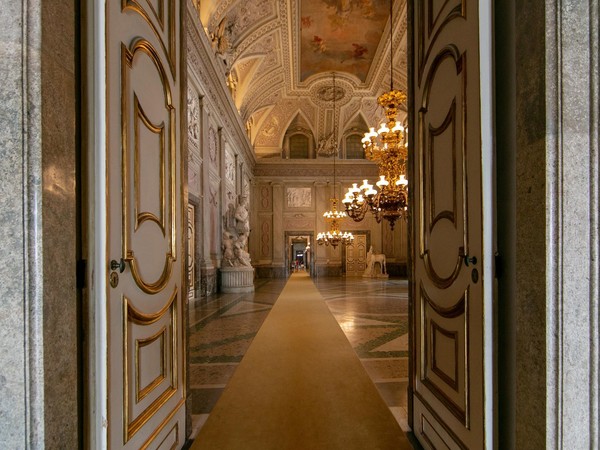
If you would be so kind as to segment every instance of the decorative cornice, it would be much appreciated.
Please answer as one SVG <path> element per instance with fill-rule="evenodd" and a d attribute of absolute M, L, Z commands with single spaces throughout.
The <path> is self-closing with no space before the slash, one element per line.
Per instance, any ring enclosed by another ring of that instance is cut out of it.
<path fill-rule="evenodd" d="M 310 177 L 314 178 L 331 177 L 333 173 L 333 165 L 332 160 L 311 160 L 303 161 L 295 159 L 293 160 L 261 162 L 260 160 L 256 163 L 254 174 L 256 178 L 262 177 L 272 179 L 278 178 L 303 177 Z M 375 179 L 378 175 L 378 169 L 376 164 L 369 161 L 342 161 L 338 160 L 336 166 L 336 176 L 340 178 L 356 178 L 356 182 L 363 178 L 368 178 Z"/>

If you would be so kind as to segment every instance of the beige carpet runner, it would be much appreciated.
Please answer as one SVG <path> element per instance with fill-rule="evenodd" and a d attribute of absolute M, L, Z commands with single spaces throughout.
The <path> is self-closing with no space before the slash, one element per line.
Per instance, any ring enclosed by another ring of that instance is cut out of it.
<path fill-rule="evenodd" d="M 399 426 L 376 389 L 338 324 L 311 280 L 305 273 L 292 275 L 192 446 L 191 450 L 260 449 L 300 449 L 304 450 L 323 449 L 337 450 L 412 449 Z"/>

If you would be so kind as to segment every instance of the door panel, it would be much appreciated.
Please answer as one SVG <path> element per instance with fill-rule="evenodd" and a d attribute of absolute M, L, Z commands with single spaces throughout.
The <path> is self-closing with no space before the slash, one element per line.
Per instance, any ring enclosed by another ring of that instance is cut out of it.
<path fill-rule="evenodd" d="M 109 276 L 107 302 L 108 362 L 108 442 L 110 448 L 178 448 L 185 442 L 183 327 L 183 298 L 186 294 L 183 243 L 183 219 L 181 164 L 181 126 L 180 77 L 177 72 L 180 54 L 179 40 L 180 6 L 178 1 L 121 0 L 106 3 L 107 37 L 107 127 L 108 149 L 107 199 Z"/>
<path fill-rule="evenodd" d="M 413 247 L 413 343 L 414 367 L 412 383 L 414 392 L 412 418 L 415 435 L 424 448 L 453 448 L 482 449 L 493 445 L 486 438 L 486 424 L 491 425 L 491 401 L 485 402 L 486 365 L 491 358 L 492 342 L 485 328 L 491 300 L 485 296 L 484 284 L 492 277 L 482 269 L 489 266 L 490 255 L 484 252 L 484 210 L 482 177 L 483 169 L 481 128 L 482 124 L 480 74 L 479 21 L 479 2 L 475 0 L 413 1 L 412 33 L 413 57 L 411 75 L 413 90 L 412 115 L 415 131 L 412 135 L 413 222 L 412 227 Z"/>
<path fill-rule="evenodd" d="M 362 234 L 359 234 L 355 236 L 354 242 L 346 247 L 346 276 L 360 276 L 364 273 L 366 266 L 366 235 Z"/>

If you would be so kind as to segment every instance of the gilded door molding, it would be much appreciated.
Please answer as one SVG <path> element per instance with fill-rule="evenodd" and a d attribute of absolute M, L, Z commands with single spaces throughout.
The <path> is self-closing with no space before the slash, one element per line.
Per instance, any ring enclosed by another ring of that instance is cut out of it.
<path fill-rule="evenodd" d="M 463 257 L 468 254 L 468 206 L 466 200 L 466 194 L 468 185 L 466 167 L 466 141 L 464 137 L 466 132 L 466 75 L 463 69 L 466 63 L 466 54 L 460 54 L 456 46 L 448 44 L 434 57 L 423 85 L 422 103 L 418 113 L 418 127 L 419 139 L 417 149 L 418 170 L 421 196 L 419 200 L 420 221 L 419 232 L 420 257 L 424 259 L 427 274 L 437 287 L 444 289 L 450 286 L 457 278 L 463 265 Z M 456 260 L 451 271 L 443 275 L 439 274 L 432 263 L 429 239 L 440 221 L 449 221 L 458 234 L 462 234 L 462 245 L 456 246 Z M 438 74 L 438 69 L 446 60 L 456 68 L 456 75 L 459 79 L 459 92 L 449 104 L 444 118 L 439 125 L 431 123 L 428 119 L 431 102 L 432 85 Z M 446 151 L 449 146 L 451 154 L 451 166 L 448 174 L 451 178 L 449 185 L 452 198 L 451 203 L 442 208 L 436 207 L 435 160 L 437 153 Z M 450 133 L 449 145 L 442 148 L 436 144 L 436 138 Z"/>
<path fill-rule="evenodd" d="M 425 449 L 448 448 L 475 449 L 491 448 L 492 442 L 486 442 L 485 424 L 489 422 L 485 405 L 485 353 L 490 351 L 492 343 L 485 343 L 483 271 L 483 221 L 481 110 L 478 0 L 413 0 L 409 10 L 412 15 L 411 50 L 411 119 L 414 124 L 411 145 L 412 186 L 411 247 L 412 348 L 414 355 L 411 379 L 411 417 L 413 432 Z"/>
<path fill-rule="evenodd" d="M 177 45 L 176 41 L 177 37 L 176 22 L 177 0 L 158 0 L 157 5 L 153 5 L 151 1 L 143 0 L 121 0 L 121 7 L 123 12 L 130 11 L 134 12 L 140 16 L 157 37 L 163 54 L 167 56 L 169 68 L 174 79 L 176 79 L 177 71 Z"/>
<path fill-rule="evenodd" d="M 185 372 L 183 307 L 188 290 L 184 243 L 188 224 L 184 221 L 187 210 L 183 194 L 183 144 L 187 137 L 185 126 L 186 91 L 179 74 L 181 61 L 181 23 L 183 10 L 178 0 L 122 0 L 118 2 L 106 2 L 107 206 L 107 251 L 109 274 L 107 297 L 107 431 L 107 447 L 115 449 L 180 448 L 185 441 Z"/>
<path fill-rule="evenodd" d="M 122 69 L 121 84 L 122 158 L 122 196 L 123 220 L 122 227 L 123 249 L 122 259 L 129 262 L 133 278 L 140 289 L 149 294 L 155 294 L 163 290 L 170 278 L 174 263 L 177 259 L 175 244 L 176 224 L 175 198 L 176 194 L 176 163 L 175 158 L 176 134 L 176 112 L 173 104 L 171 87 L 157 50 L 145 39 L 136 39 L 130 50 L 124 43 L 121 47 L 121 65 Z M 165 121 L 155 124 L 150 120 L 142 107 L 129 79 L 135 58 L 140 58 L 144 55 L 149 58 L 159 75 L 163 90 L 165 119 L 168 123 L 168 129 L 165 133 Z M 149 281 L 141 274 L 140 264 L 132 245 L 132 236 L 145 221 L 153 222 L 168 240 L 162 271 L 157 279 Z M 158 213 L 145 211 L 141 204 L 142 178 L 140 174 L 142 162 L 140 131 L 142 127 L 158 137 L 159 163 L 157 176 L 158 184 Z M 129 205 L 130 187 L 134 189 L 134 203 L 132 212 Z M 133 167 L 131 167 L 130 142 L 133 137 Z M 133 109 L 133 125 L 130 118 L 130 109 Z M 130 178 L 133 171 L 133 187 Z M 133 216 L 133 227 L 130 221 Z"/>
<path fill-rule="evenodd" d="M 187 225 L 187 262 L 186 266 L 188 290 L 188 298 L 194 298 L 195 294 L 196 276 L 196 247 L 195 243 L 196 227 L 196 213 L 195 215 L 196 208 L 194 204 L 188 202 Z"/>

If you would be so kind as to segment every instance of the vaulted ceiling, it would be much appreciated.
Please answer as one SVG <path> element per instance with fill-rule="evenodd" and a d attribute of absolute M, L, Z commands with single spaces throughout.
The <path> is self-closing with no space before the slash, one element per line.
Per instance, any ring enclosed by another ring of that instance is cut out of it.
<path fill-rule="evenodd" d="M 221 58 L 229 75 L 228 83 L 236 105 L 247 128 L 258 158 L 279 156 L 286 129 L 299 123 L 308 128 L 317 142 L 332 133 L 334 117 L 338 122 L 338 138 L 350 127 L 363 127 L 367 124 L 377 125 L 384 115 L 376 103 L 377 96 L 390 88 L 390 45 L 389 0 L 200 0 L 200 18 L 217 56 Z M 395 88 L 406 89 L 406 0 L 393 0 L 393 79 Z M 334 70 L 336 74 L 336 115 L 333 111 L 332 79 Z"/>

